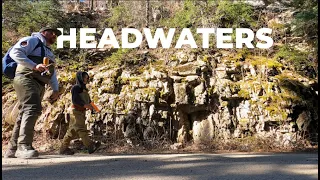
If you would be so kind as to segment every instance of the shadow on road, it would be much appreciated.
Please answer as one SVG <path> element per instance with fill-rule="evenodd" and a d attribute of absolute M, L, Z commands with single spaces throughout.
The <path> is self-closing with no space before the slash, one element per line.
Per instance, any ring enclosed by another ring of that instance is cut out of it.
<path fill-rule="evenodd" d="M 182 154 L 160 155 L 134 155 L 94 156 L 102 159 L 96 160 L 88 160 L 72 162 L 45 164 L 2 165 L 2 179 L 21 179 L 25 180 L 34 179 L 48 179 L 52 180 L 63 179 L 162 179 L 192 179 L 196 180 L 211 179 L 215 179 L 219 180 L 226 179 L 251 179 L 267 180 L 274 179 L 297 179 L 309 180 L 318 179 L 318 155 L 313 153 L 307 154 L 291 154 L 281 153 L 277 154 L 197 154 Z M 61 158 L 61 156 L 51 156 L 51 158 Z M 82 160 L 80 155 L 79 160 Z"/>

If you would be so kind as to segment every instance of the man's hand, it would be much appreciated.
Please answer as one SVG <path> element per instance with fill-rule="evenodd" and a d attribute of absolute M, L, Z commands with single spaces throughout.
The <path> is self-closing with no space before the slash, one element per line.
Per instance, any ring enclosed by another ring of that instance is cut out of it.
<path fill-rule="evenodd" d="M 39 64 L 37 65 L 32 69 L 35 71 L 41 72 L 46 71 L 49 69 L 45 66 L 47 65 L 41 64 Z"/>
<path fill-rule="evenodd" d="M 88 109 L 93 110 L 93 106 L 92 108 L 91 104 L 86 104 L 85 103 L 84 108 Z"/>
<path fill-rule="evenodd" d="M 59 97 L 60 96 L 59 91 L 53 91 L 50 97 L 50 101 L 53 102 L 55 102 Z"/>

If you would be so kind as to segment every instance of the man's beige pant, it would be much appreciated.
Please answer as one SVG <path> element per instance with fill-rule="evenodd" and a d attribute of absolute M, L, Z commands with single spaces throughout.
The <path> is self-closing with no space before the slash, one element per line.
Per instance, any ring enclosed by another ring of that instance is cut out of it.
<path fill-rule="evenodd" d="M 9 145 L 9 149 L 17 149 L 17 145 L 22 144 L 28 145 L 32 145 L 34 134 L 34 128 L 36 121 L 41 114 L 42 108 L 41 103 L 45 90 L 44 85 L 39 84 L 36 80 L 28 77 L 22 76 L 16 76 L 13 81 L 13 85 L 17 95 L 17 98 L 20 104 L 19 107 L 19 113 L 15 123 Z"/>

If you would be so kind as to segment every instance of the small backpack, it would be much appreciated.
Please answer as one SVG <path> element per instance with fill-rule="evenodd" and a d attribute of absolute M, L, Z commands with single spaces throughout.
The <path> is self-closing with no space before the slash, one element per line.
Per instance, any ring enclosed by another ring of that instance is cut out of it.
<path fill-rule="evenodd" d="M 5 55 L 2 60 L 2 71 L 5 76 L 10 79 L 14 79 L 15 75 L 15 73 L 17 66 L 17 62 L 12 59 L 9 54 L 12 48 L 11 46 Z M 33 50 L 33 51 L 39 47 L 41 47 L 41 55 L 44 56 L 45 52 L 43 45 L 43 44 L 40 39 L 38 39 L 38 43 L 34 49 Z"/>

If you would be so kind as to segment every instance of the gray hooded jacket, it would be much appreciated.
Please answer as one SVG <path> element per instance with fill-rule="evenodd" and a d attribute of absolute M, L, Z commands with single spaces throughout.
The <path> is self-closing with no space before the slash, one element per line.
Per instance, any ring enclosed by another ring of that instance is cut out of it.
<path fill-rule="evenodd" d="M 27 56 L 31 55 L 32 56 L 41 56 L 41 46 L 36 49 L 34 49 L 38 43 L 38 39 L 40 39 L 44 45 L 45 52 L 45 56 L 48 57 L 51 61 L 55 62 L 55 57 L 51 49 L 46 46 L 46 39 L 41 35 L 42 34 L 38 32 L 36 33 L 32 33 L 32 35 L 21 39 L 15 44 L 10 52 L 10 57 L 18 63 L 18 66 L 24 66 L 32 70 L 37 64 L 27 57 Z M 56 71 L 55 70 L 53 74 L 51 77 L 49 85 L 50 85 L 54 92 L 59 90 L 59 86 L 57 78 Z"/>

